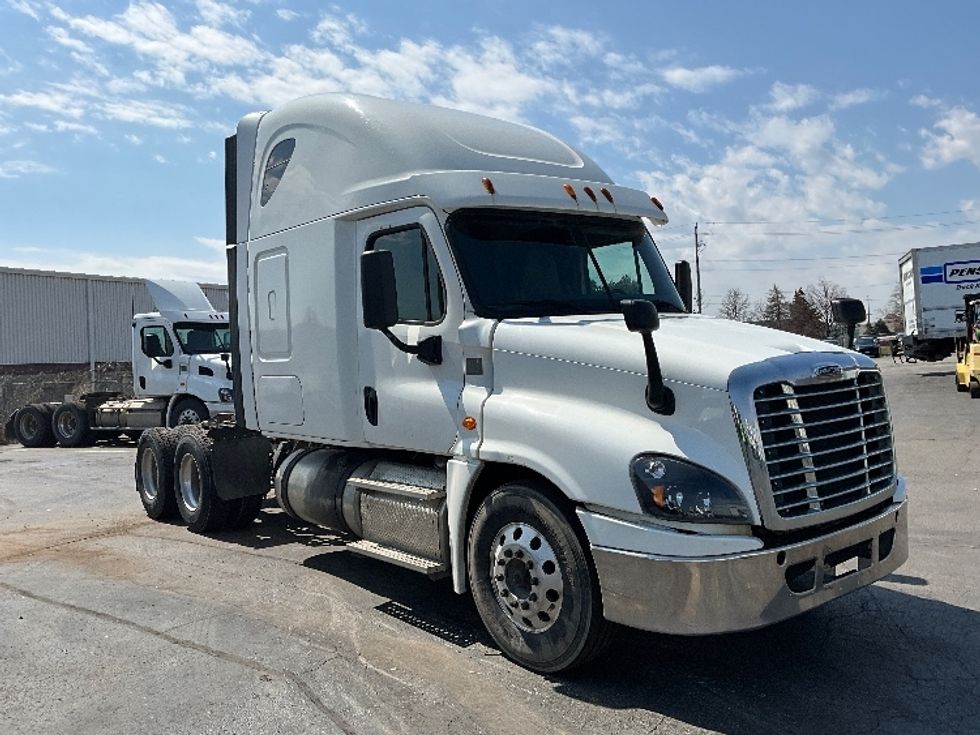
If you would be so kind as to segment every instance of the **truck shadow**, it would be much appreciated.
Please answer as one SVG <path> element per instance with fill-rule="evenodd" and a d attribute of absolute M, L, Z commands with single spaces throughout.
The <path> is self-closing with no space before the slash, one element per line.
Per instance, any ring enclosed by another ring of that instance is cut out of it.
<path fill-rule="evenodd" d="M 600 707 L 665 716 L 693 726 L 733 735 L 759 735 L 772 732 L 807 733 L 909 732 L 974 733 L 980 706 L 980 612 L 909 594 L 929 586 L 923 578 L 895 574 L 873 587 L 859 591 L 795 619 L 753 632 L 690 638 L 622 629 L 608 652 L 577 674 L 544 677 L 556 694 Z M 477 644 L 496 650 L 468 596 L 455 595 L 448 580 L 431 582 L 419 574 L 342 550 L 347 538 L 297 523 L 281 512 L 265 510 L 258 528 L 221 536 L 223 540 L 260 548 L 293 542 L 324 550 L 304 560 L 305 567 L 338 577 L 385 599 L 375 610 L 464 649 Z M 540 685 L 542 677 L 514 666 L 510 675 Z"/>

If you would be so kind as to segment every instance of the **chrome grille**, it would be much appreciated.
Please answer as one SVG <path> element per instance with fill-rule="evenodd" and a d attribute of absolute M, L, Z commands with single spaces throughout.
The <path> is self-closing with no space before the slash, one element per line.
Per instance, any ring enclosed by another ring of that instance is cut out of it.
<path fill-rule="evenodd" d="M 895 464 L 890 421 L 880 374 L 875 371 L 862 371 L 852 378 L 801 385 L 784 382 L 769 383 L 756 389 L 753 394 L 766 467 L 776 511 L 781 518 L 789 519 L 819 513 L 864 499 L 889 489 L 895 480 Z"/>

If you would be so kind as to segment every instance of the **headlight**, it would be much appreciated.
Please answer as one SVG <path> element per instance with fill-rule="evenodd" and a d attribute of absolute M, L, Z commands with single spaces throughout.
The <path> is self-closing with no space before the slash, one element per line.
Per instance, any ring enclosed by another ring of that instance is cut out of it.
<path fill-rule="evenodd" d="M 750 518 L 749 510 L 742 496 L 735 487 L 718 475 L 704 468 L 678 459 L 655 455 L 640 455 L 632 461 L 631 472 L 634 486 L 641 505 L 644 511 L 656 517 L 668 520 L 703 523 L 746 523 Z"/>
<path fill-rule="evenodd" d="M 233 401 L 233 394 L 232 389 L 226 388 L 221 388 L 218 392 L 219 397 L 219 401 L 228 403 Z"/>

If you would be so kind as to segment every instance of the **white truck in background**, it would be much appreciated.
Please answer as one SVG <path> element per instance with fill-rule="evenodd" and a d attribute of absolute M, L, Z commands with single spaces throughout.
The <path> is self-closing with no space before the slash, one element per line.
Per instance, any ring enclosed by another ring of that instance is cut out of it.
<path fill-rule="evenodd" d="M 506 655 L 532 670 L 554 672 L 584 664 L 607 644 L 614 623 L 675 634 L 706 634 L 760 627 L 802 613 L 892 573 L 907 557 L 906 481 L 897 473 L 889 415 L 880 372 L 869 357 L 797 335 L 690 314 L 690 268 L 678 267 L 673 281 L 644 222 L 667 222 L 661 203 L 644 192 L 615 185 L 593 160 L 545 132 L 476 115 L 355 95 L 318 95 L 244 117 L 226 144 L 226 206 L 235 421 L 144 432 L 136 452 L 136 490 L 150 518 L 179 515 L 195 533 L 250 524 L 271 484 L 283 511 L 305 522 L 347 534 L 351 551 L 435 577 L 450 576 L 456 593 L 471 593 L 486 628 Z M 851 326 L 865 317 L 861 303 L 847 300 L 837 310 Z"/>
<path fill-rule="evenodd" d="M 147 280 L 146 284 L 157 311 L 133 315 L 132 332 L 133 398 L 123 399 L 116 393 L 94 392 L 75 397 L 66 395 L 64 402 L 31 404 L 15 411 L 7 421 L 8 433 L 27 447 L 54 446 L 77 447 L 122 434 L 135 435 L 148 428 L 200 422 L 222 412 L 232 412 L 232 380 L 228 313 L 216 311 L 197 283 L 171 280 Z"/>
<path fill-rule="evenodd" d="M 905 333 L 902 344 L 906 355 L 925 361 L 939 361 L 955 352 L 955 339 L 962 336 L 964 328 L 964 296 L 980 289 L 980 242 L 912 249 L 899 259 L 899 274 L 904 309 Z"/>

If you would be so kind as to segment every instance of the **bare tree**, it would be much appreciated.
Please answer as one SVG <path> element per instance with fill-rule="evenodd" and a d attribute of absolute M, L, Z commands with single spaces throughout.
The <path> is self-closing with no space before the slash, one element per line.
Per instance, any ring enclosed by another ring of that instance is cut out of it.
<path fill-rule="evenodd" d="M 821 278 L 816 284 L 808 285 L 806 289 L 806 298 L 817 314 L 822 322 L 825 336 L 829 336 L 833 319 L 831 302 L 835 299 L 846 297 L 848 293 L 844 287 L 825 278 Z"/>
<path fill-rule="evenodd" d="M 905 310 L 901 281 L 895 287 L 884 310 L 883 319 L 894 332 L 904 332 L 905 325 L 904 319 Z"/>
<path fill-rule="evenodd" d="M 726 293 L 721 304 L 718 314 L 719 317 L 736 321 L 747 321 L 750 316 L 750 299 L 746 293 L 737 288 L 730 288 Z"/>

